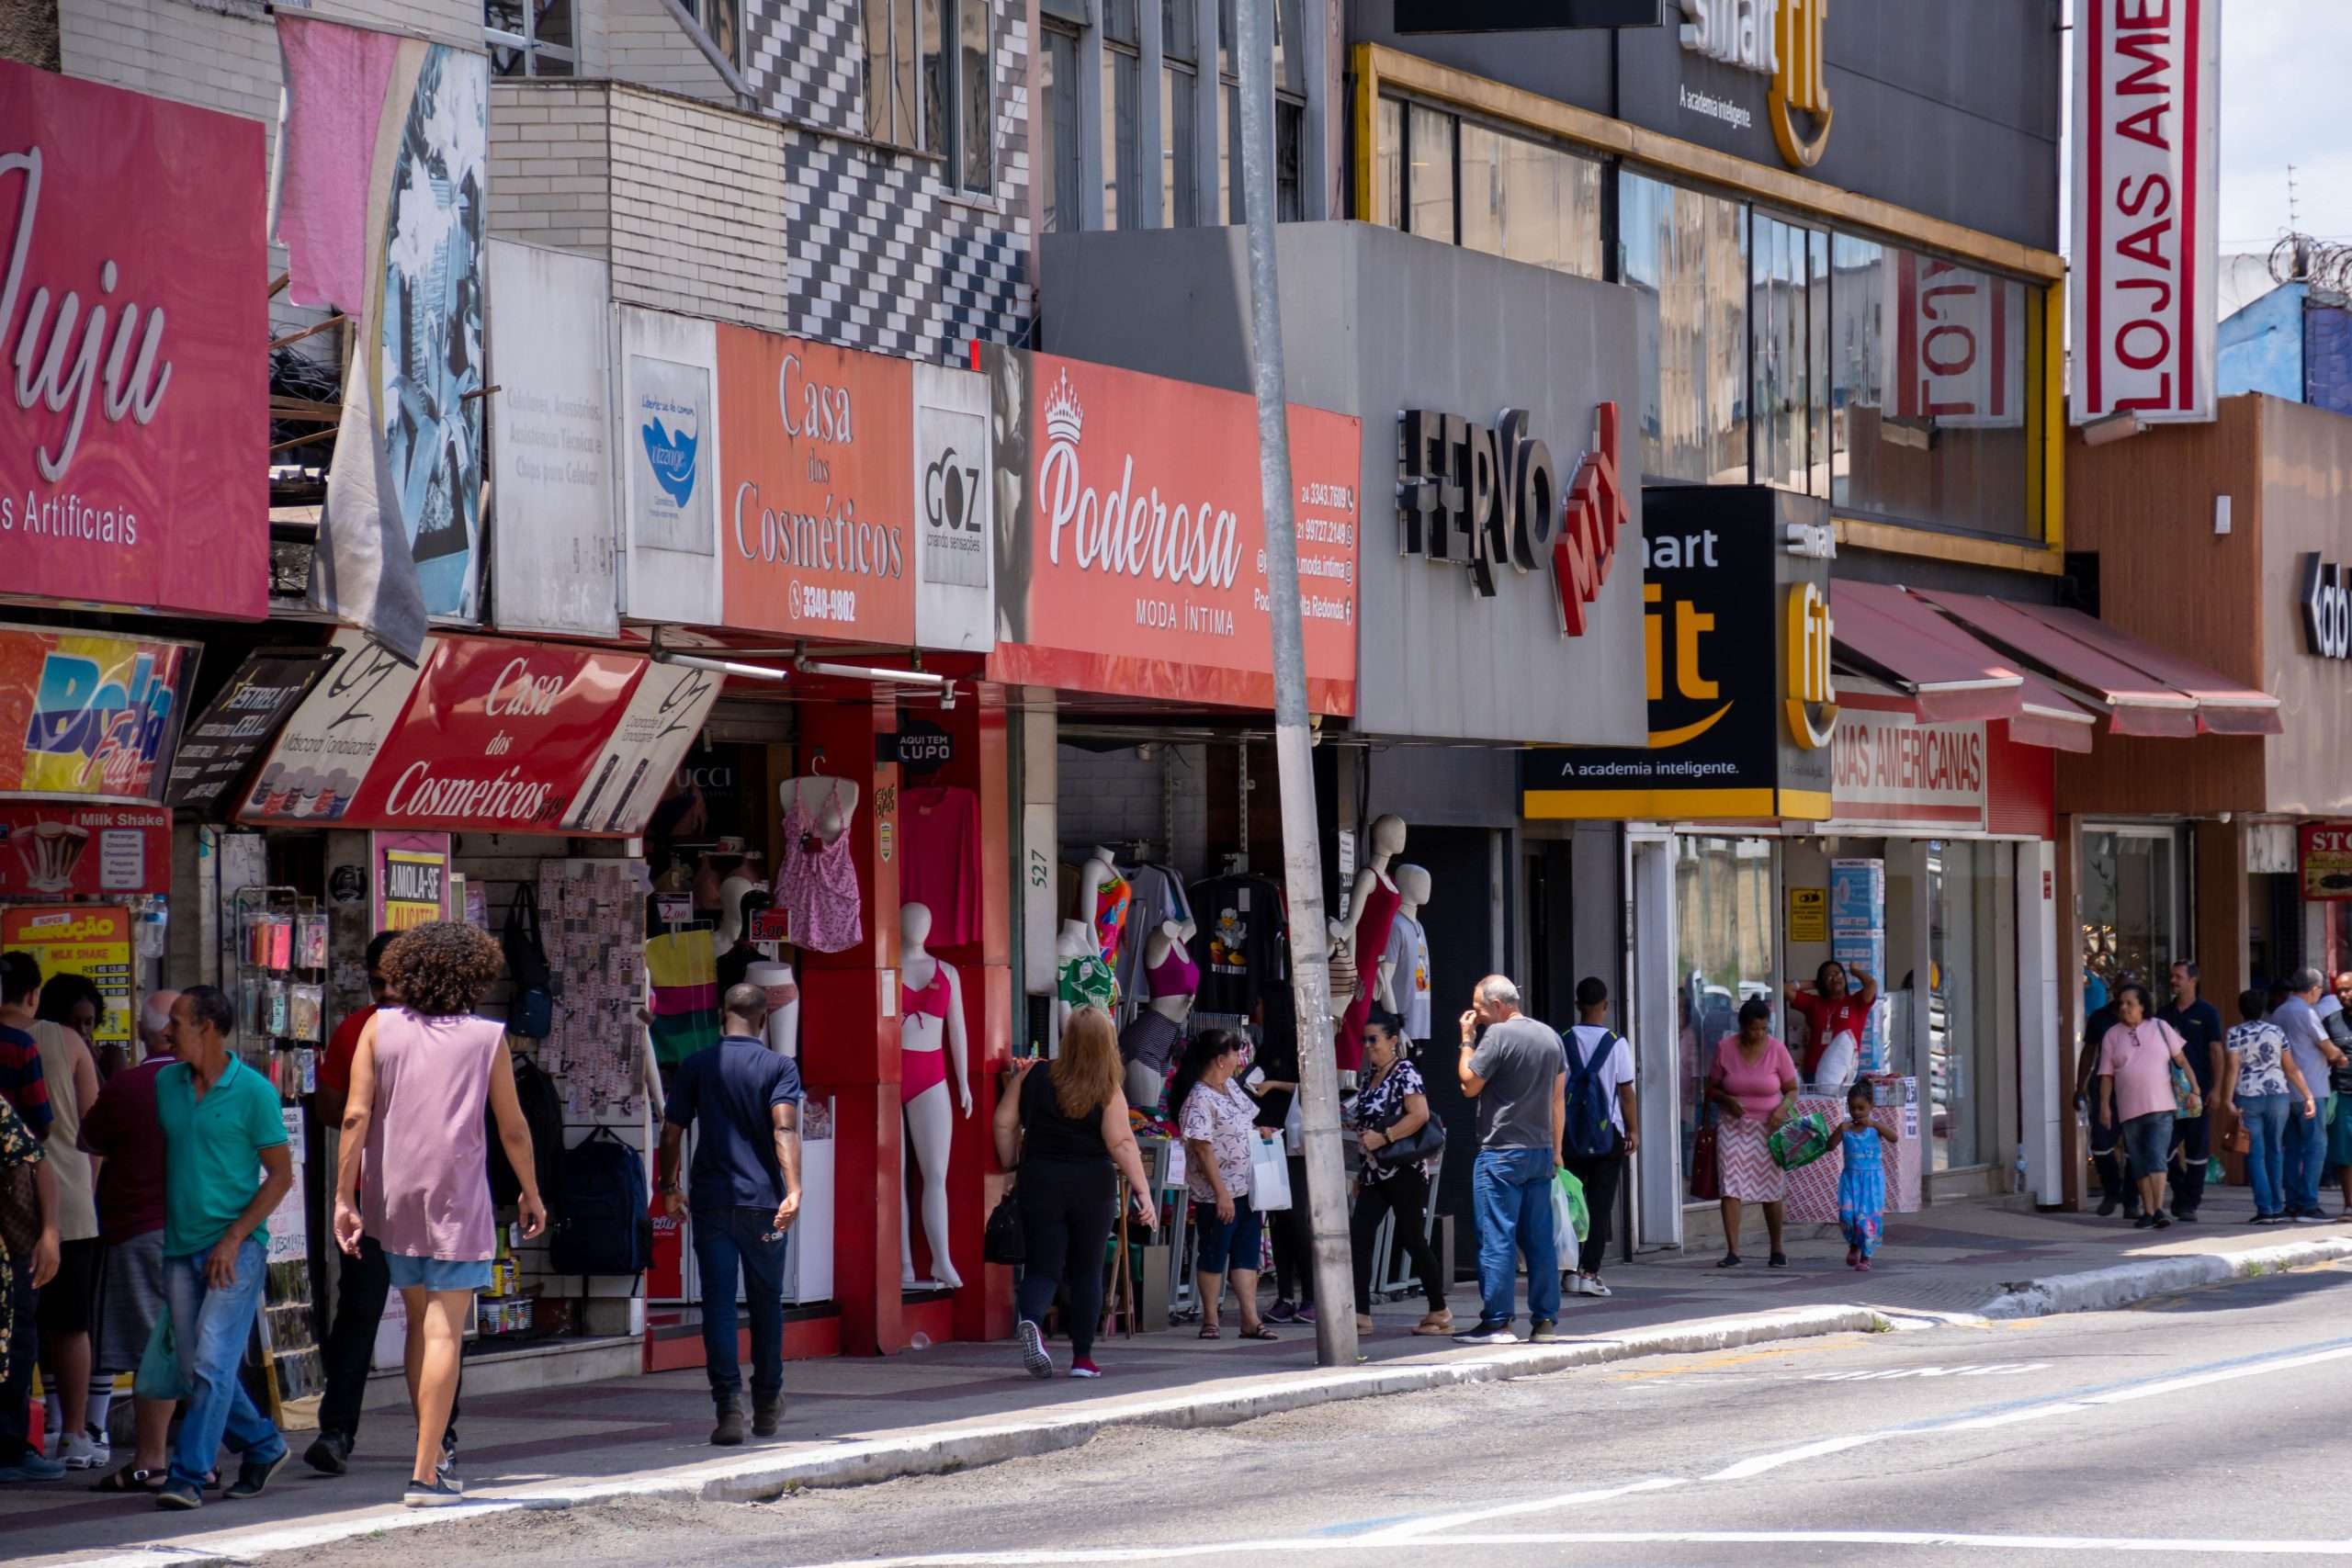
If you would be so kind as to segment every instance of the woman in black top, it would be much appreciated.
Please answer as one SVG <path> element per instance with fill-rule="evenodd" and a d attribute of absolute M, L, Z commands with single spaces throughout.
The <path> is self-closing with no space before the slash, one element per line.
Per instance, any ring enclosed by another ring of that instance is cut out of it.
<path fill-rule="evenodd" d="M 1431 1118 L 1423 1078 L 1408 1058 L 1395 1015 L 1374 1011 L 1365 1026 L 1366 1066 L 1372 1075 L 1356 1102 L 1359 1145 L 1364 1159 L 1351 1225 L 1358 1334 L 1371 1333 L 1370 1299 L 1372 1253 L 1382 1218 L 1394 1213 L 1396 1241 L 1415 1267 L 1430 1308 L 1412 1332 L 1423 1336 L 1451 1335 L 1453 1324 L 1445 1299 L 1445 1280 L 1430 1245 L 1424 1223 L 1429 1190 L 1428 1161 L 1383 1159 L 1379 1151 L 1415 1134 Z"/>
<path fill-rule="evenodd" d="M 1014 1060 L 1015 1083 L 999 1100 L 992 1125 L 1000 1164 L 1020 1171 L 1015 1190 L 1026 1235 L 1026 1264 L 1016 1292 L 1017 1332 L 1026 1367 L 1039 1380 L 1052 1376 L 1053 1363 L 1043 1339 L 1043 1321 L 1057 1290 L 1067 1283 L 1073 1378 L 1099 1377 L 1090 1351 L 1102 1312 L 1106 1246 L 1114 1218 L 1114 1167 L 1128 1179 L 1144 1226 L 1157 1225 L 1157 1213 L 1130 1123 L 1114 1026 L 1102 1008 L 1083 1007 L 1074 1012 L 1063 1031 L 1060 1054 L 1040 1073 L 1034 1059 Z"/>

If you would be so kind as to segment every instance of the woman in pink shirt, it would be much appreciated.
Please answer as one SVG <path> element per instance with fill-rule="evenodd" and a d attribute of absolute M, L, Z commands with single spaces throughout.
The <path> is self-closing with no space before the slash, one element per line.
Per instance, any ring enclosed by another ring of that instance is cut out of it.
<path fill-rule="evenodd" d="M 1743 1201 L 1760 1203 L 1766 1216 L 1771 1268 L 1787 1266 L 1782 1239 L 1786 1175 L 1770 1156 L 1766 1134 L 1789 1118 L 1799 1085 L 1796 1066 L 1784 1043 L 1770 1033 L 1770 1008 L 1762 998 L 1751 998 L 1739 1009 L 1739 1033 L 1724 1037 L 1718 1043 L 1705 1087 L 1706 1099 L 1716 1108 L 1715 1132 L 1721 1179 L 1721 1212 L 1727 1250 L 1718 1268 L 1737 1267 L 1741 1261 L 1737 1249 Z"/>
<path fill-rule="evenodd" d="M 2167 1168 L 2177 1110 L 2170 1068 L 2177 1064 L 2188 1072 L 2182 1037 L 2167 1023 L 2151 1015 L 2147 991 L 2135 982 L 2119 988 L 2115 1001 L 2119 1021 L 2104 1035 L 2098 1074 L 2102 1114 L 2113 1119 L 2140 1190 L 2142 1211 L 2133 1228 L 2165 1228 L 2172 1222 L 2164 1208 Z"/>

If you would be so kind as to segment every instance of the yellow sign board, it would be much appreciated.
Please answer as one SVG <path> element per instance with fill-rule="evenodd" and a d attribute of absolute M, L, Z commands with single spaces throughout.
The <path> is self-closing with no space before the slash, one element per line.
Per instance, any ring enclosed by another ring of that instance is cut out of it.
<path fill-rule="evenodd" d="M 1807 942 L 1825 942 L 1828 940 L 1826 888 L 1792 886 L 1787 891 L 1788 903 L 1787 941 L 1792 943 Z"/>

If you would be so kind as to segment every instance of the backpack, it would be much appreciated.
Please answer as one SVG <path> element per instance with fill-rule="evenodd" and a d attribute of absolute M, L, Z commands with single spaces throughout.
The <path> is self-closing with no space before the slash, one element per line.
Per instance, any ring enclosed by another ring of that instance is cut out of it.
<path fill-rule="evenodd" d="M 645 1271 L 652 1258 L 652 1229 L 649 1211 L 649 1192 L 642 1157 L 605 1127 L 599 1127 L 561 1155 L 555 1187 L 550 1197 L 550 1268 L 554 1274 L 633 1276 Z"/>
<path fill-rule="evenodd" d="M 553 1026 L 554 976 L 543 944 L 536 889 L 527 882 L 517 888 L 505 918 L 502 945 L 513 989 L 506 1020 L 509 1033 L 533 1040 L 548 1039 Z"/>
<path fill-rule="evenodd" d="M 551 1077 L 527 1057 L 516 1056 L 513 1070 L 519 1109 L 531 1135 L 536 1180 L 543 1201 L 552 1204 L 563 1151 L 563 1100 Z M 505 1155 L 493 1111 L 485 1111 L 488 1122 L 489 1179 L 494 1205 L 503 1208 L 516 1203 L 523 1186 Z"/>
<path fill-rule="evenodd" d="M 1589 1056 L 1581 1052 L 1573 1031 L 1565 1039 L 1570 1071 L 1566 1086 L 1563 1154 L 1567 1158 L 1602 1158 L 1614 1152 L 1616 1132 L 1611 1119 L 1607 1097 L 1595 1072 L 1598 1065 L 1609 1059 L 1621 1038 L 1606 1029 Z"/>

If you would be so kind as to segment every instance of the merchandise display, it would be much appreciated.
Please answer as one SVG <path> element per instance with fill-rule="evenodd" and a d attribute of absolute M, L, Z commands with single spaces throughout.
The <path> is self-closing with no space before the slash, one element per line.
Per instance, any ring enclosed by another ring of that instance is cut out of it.
<path fill-rule="evenodd" d="M 643 908 L 648 882 L 643 862 L 574 858 L 542 863 L 537 886 L 543 943 L 557 992 L 549 1034 L 538 1049 L 539 1063 L 562 1085 L 571 1113 L 583 1117 L 604 1111 L 626 1112 L 638 1100 L 641 1028 L 635 1015 L 642 998 Z"/>
<path fill-rule="evenodd" d="M 901 1235 L 902 1284 L 910 1290 L 926 1284 L 959 1288 L 963 1281 L 950 1256 L 947 1180 L 956 1120 L 970 1115 L 971 1106 L 961 979 L 956 969 L 927 951 L 934 921 L 927 906 L 910 902 L 901 907 L 900 1098 L 907 1134 L 901 1156 L 913 1158 L 922 1187 L 921 1223 L 930 1256 L 930 1278 L 919 1280 L 913 1258 L 914 1214 L 902 1213 Z"/>
<path fill-rule="evenodd" d="M 855 945 L 864 939 L 862 898 L 846 828 L 857 802 L 855 786 L 836 779 L 818 777 L 789 781 L 780 789 L 784 801 L 784 862 L 777 881 L 777 902 L 786 912 L 795 944 L 815 953 L 836 953 Z"/>
<path fill-rule="evenodd" d="M 901 903 L 921 903 L 933 912 L 934 946 L 961 946 L 978 941 L 981 935 L 980 823 L 977 795 L 970 790 L 957 786 L 904 788 L 899 794 L 899 829 L 901 844 L 899 882 Z"/>

